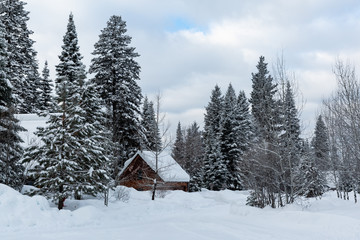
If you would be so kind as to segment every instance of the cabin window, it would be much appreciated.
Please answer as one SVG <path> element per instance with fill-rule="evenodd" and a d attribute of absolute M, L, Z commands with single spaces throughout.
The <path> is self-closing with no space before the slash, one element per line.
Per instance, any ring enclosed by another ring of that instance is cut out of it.
<path fill-rule="evenodd" d="M 141 169 L 137 171 L 137 178 L 138 180 L 142 180 L 143 178 L 143 172 Z"/>

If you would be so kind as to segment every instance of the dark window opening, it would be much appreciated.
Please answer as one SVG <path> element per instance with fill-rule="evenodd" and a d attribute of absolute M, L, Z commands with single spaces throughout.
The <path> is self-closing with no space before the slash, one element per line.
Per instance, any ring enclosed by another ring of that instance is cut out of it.
<path fill-rule="evenodd" d="M 139 180 L 143 179 L 143 172 L 141 169 L 137 171 L 137 179 Z"/>

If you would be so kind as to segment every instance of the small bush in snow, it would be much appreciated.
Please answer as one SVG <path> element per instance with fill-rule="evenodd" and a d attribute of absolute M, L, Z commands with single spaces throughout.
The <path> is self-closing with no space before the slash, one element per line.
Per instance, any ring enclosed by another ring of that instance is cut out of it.
<path fill-rule="evenodd" d="M 117 186 L 115 189 L 114 193 L 113 197 L 114 196 L 116 200 L 119 200 L 124 202 L 128 202 L 130 197 L 130 192 L 128 188 L 123 186 Z"/>

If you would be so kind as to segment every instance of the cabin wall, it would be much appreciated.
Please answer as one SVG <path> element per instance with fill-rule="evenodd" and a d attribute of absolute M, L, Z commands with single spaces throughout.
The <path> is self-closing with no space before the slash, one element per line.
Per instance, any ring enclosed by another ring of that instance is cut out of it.
<path fill-rule="evenodd" d="M 188 182 L 164 182 L 147 164 L 140 156 L 137 156 L 130 164 L 127 168 L 122 174 L 119 178 L 119 184 L 127 187 L 131 187 L 137 190 L 142 191 L 152 190 L 154 185 L 153 179 L 157 178 L 157 190 L 179 190 L 188 191 Z"/>

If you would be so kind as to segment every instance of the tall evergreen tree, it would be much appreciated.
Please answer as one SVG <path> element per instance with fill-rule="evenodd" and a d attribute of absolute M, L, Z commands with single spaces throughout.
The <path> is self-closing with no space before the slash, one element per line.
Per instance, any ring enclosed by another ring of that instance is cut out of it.
<path fill-rule="evenodd" d="M 51 115 L 46 128 L 40 128 L 37 134 L 43 142 L 43 145 L 32 147 L 28 150 L 24 162 L 34 160 L 39 163 L 39 167 L 35 171 L 36 179 L 35 184 L 40 186 L 40 193 L 51 197 L 58 202 L 58 208 L 62 209 L 65 199 L 74 193 L 75 198 L 80 198 L 83 193 L 94 195 L 99 192 L 105 190 L 106 184 L 109 179 L 106 168 L 108 162 L 107 151 L 104 147 L 107 143 L 107 135 L 102 126 L 103 121 L 101 106 L 98 104 L 99 98 L 94 86 L 89 83 L 84 83 L 85 75 L 85 68 L 82 62 L 77 43 L 77 36 L 72 14 L 70 14 L 66 33 L 63 40 L 62 52 L 59 57 L 60 62 L 56 67 L 57 72 L 56 87 L 58 111 L 61 114 L 55 114 Z"/>
<path fill-rule="evenodd" d="M 312 141 L 312 147 L 314 151 L 315 157 L 315 162 L 316 166 L 320 168 L 322 170 L 329 170 L 330 165 L 329 158 L 330 151 L 328 135 L 328 131 L 326 126 L 323 120 L 321 115 L 319 115 L 317 119 L 315 128 L 314 137 Z"/>
<path fill-rule="evenodd" d="M 223 157 L 223 161 L 226 166 L 227 170 L 225 174 L 227 188 L 234 189 L 240 189 L 241 187 L 240 173 L 239 169 L 240 151 L 237 140 L 237 132 L 234 130 L 238 128 L 240 122 L 236 118 L 237 102 L 237 98 L 234 90 L 231 84 L 230 84 L 225 95 L 224 101 L 224 105 L 222 113 L 221 128 L 221 152 Z"/>
<path fill-rule="evenodd" d="M 57 88 L 56 90 L 59 97 L 66 97 L 66 92 L 61 92 L 60 86 L 64 86 L 66 84 L 74 83 L 80 86 L 82 86 L 86 77 L 85 66 L 82 62 L 82 56 L 79 51 L 78 40 L 76 29 L 72 13 L 70 13 L 66 33 L 63 38 L 62 52 L 59 56 L 60 63 L 56 66 L 57 78 L 56 77 Z M 63 89 L 66 91 L 66 88 Z"/>
<path fill-rule="evenodd" d="M 95 85 L 91 82 L 86 82 L 84 88 L 82 89 L 79 107 L 81 110 L 80 115 L 78 120 L 80 128 L 74 131 L 76 136 L 78 139 L 78 157 L 82 172 L 78 175 L 82 177 L 78 181 L 79 183 L 76 191 L 80 193 L 90 194 L 95 196 L 98 193 L 102 193 L 108 189 L 112 170 L 110 167 L 113 162 L 113 147 L 111 139 L 111 133 L 105 127 L 105 115 L 99 104 L 100 98 Z"/>
<path fill-rule="evenodd" d="M 296 184 L 295 185 L 296 170 L 300 162 L 301 150 L 300 127 L 297 108 L 296 110 L 295 102 L 290 82 L 287 80 L 286 85 L 284 100 L 281 104 L 282 108 L 281 121 L 281 126 L 282 130 L 279 137 L 280 147 L 280 152 L 282 164 L 280 164 L 282 174 L 281 178 L 285 187 L 286 194 L 287 198 L 287 203 L 291 203 L 294 201 Z"/>
<path fill-rule="evenodd" d="M 273 83 L 273 79 L 268 70 L 267 69 L 267 63 L 265 63 L 265 58 L 261 56 L 258 63 L 257 67 L 258 73 L 252 73 L 252 89 L 250 101 L 252 105 L 252 114 L 260 131 L 261 137 L 267 141 L 270 141 L 275 138 L 277 127 L 277 109 L 276 101 L 274 96 L 276 92 L 276 84 Z"/>
<path fill-rule="evenodd" d="M 223 158 L 221 150 L 221 114 L 220 114 L 223 110 L 224 99 L 223 99 L 220 88 L 216 85 L 212 93 L 209 104 L 206 108 L 204 123 L 204 143 L 205 145 L 203 179 L 204 187 L 213 190 L 220 190 L 226 188 L 226 179 L 225 175 L 227 171 L 226 164 L 224 164 Z"/>
<path fill-rule="evenodd" d="M 7 44 L 4 38 L 5 34 L 4 25 L 0 22 L 0 183 L 2 183 L 18 189 L 22 186 L 23 174 L 23 166 L 19 163 L 23 153 L 23 149 L 20 145 L 21 139 L 18 134 L 19 131 L 24 131 L 24 129 L 18 125 L 18 121 L 14 115 L 15 109 L 13 105 L 12 92 L 9 76 L 7 75 L 6 68 L 9 57 L 7 50 Z"/>
<path fill-rule="evenodd" d="M 263 207 L 267 205 L 276 206 L 276 195 L 280 193 L 279 189 L 281 188 L 279 180 L 281 173 L 279 169 L 280 158 L 279 157 L 278 136 L 280 132 L 279 111 L 278 105 L 275 96 L 277 85 L 273 83 L 273 79 L 268 70 L 267 69 L 267 63 L 265 63 L 265 58 L 261 55 L 257 67 L 257 72 L 252 74 L 252 89 L 250 101 L 252 105 L 252 113 L 257 134 L 256 139 L 256 144 L 251 154 L 251 180 L 248 181 L 254 191 L 249 198 L 249 204 L 256 206 Z"/>
<path fill-rule="evenodd" d="M 306 197 L 319 197 L 325 192 L 326 188 L 326 180 L 324 175 L 321 170 L 317 167 L 315 163 L 314 152 L 312 151 L 308 142 L 305 142 L 303 147 L 302 160 L 301 158 L 300 168 L 295 180 L 298 184 L 297 188 L 300 194 Z"/>
<path fill-rule="evenodd" d="M 36 58 L 37 53 L 33 47 L 34 41 L 29 37 L 33 32 L 27 28 L 28 15 L 29 13 L 24 9 L 25 3 L 19 0 L 1 0 L 0 5 L 0 19 L 5 26 L 5 39 L 7 43 L 9 56 L 10 61 L 7 61 L 6 72 L 10 81 L 13 86 L 13 97 L 17 112 L 20 113 L 28 113 L 36 111 L 39 105 L 37 96 L 38 94 L 39 80 L 38 65 Z"/>
<path fill-rule="evenodd" d="M 102 30 L 98 41 L 95 45 L 95 49 L 93 53 L 94 57 L 90 68 L 90 72 L 95 74 L 95 82 L 98 86 L 101 96 L 104 99 L 106 106 L 111 114 L 109 118 L 111 122 L 111 130 L 113 134 L 113 141 L 119 143 L 119 149 L 117 150 L 118 160 L 119 161 L 115 169 L 115 174 L 117 174 L 123 163 L 139 149 L 141 144 L 141 139 L 138 131 L 140 123 L 139 119 L 140 107 L 142 96 L 140 88 L 135 81 L 139 80 L 140 66 L 134 59 L 139 56 L 134 47 L 130 47 L 131 37 L 126 34 L 126 22 L 119 16 L 112 16 L 107 23 L 107 27 Z"/>
<path fill-rule="evenodd" d="M 187 128 L 186 132 L 184 145 L 185 149 L 184 157 L 187 163 L 184 169 L 188 172 L 190 176 L 190 180 L 189 187 L 190 191 L 197 191 L 201 190 L 202 184 L 203 168 L 204 150 L 204 146 L 203 142 L 202 133 L 199 129 L 199 125 L 195 122 L 194 122 Z"/>
<path fill-rule="evenodd" d="M 48 67 L 48 63 L 46 60 L 42 72 L 42 76 L 40 79 L 40 92 L 38 98 L 39 98 L 39 102 L 40 104 L 39 109 L 43 111 L 53 112 L 55 108 L 55 105 L 54 100 L 52 96 L 52 91 L 53 87 L 52 80 L 48 77 L 50 77 L 50 75 Z"/>
<path fill-rule="evenodd" d="M 172 150 L 172 154 L 171 154 L 175 161 L 176 160 L 183 168 L 185 165 L 185 143 L 184 132 L 181 126 L 181 125 L 180 121 L 177 126 L 175 143 L 174 144 Z"/>
<path fill-rule="evenodd" d="M 236 132 L 237 140 L 237 144 L 240 151 L 241 155 L 244 155 L 247 150 L 249 150 L 252 141 L 253 135 L 253 130 L 252 121 L 251 117 L 249 104 L 244 91 L 240 91 L 240 92 L 237 99 L 236 108 L 235 114 L 236 114 L 235 118 L 238 123 L 238 127 L 237 125 L 234 130 Z"/>
<path fill-rule="evenodd" d="M 152 101 L 148 101 L 147 97 L 145 97 L 143 105 L 143 110 L 141 116 L 141 125 L 144 132 L 143 133 L 144 136 L 142 148 L 149 151 L 156 151 L 156 147 L 157 148 L 161 147 L 161 142 L 160 133 L 158 127 L 156 123 L 156 118 L 154 109 L 154 105 Z"/>

